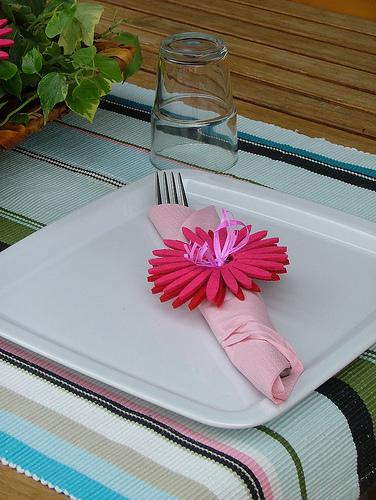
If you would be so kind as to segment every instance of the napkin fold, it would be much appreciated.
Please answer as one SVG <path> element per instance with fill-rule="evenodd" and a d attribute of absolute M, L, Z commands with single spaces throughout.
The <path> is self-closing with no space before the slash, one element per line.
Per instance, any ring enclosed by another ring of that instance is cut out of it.
<path fill-rule="evenodd" d="M 270 319 L 263 301 L 258 293 L 244 290 L 245 300 L 241 301 L 227 291 L 224 302 L 220 308 L 207 301 L 203 302 L 199 307 L 213 333 L 235 367 L 261 392 L 276 404 L 280 404 L 288 398 L 303 369 L 303 365 L 290 345 L 274 328 Z M 163 204 L 152 207 L 149 211 L 149 217 L 162 239 L 171 239 L 186 240 L 181 230 L 183 226 L 193 230 L 198 226 L 206 231 L 210 229 L 214 230 L 219 224 L 219 217 L 213 205 L 197 211 L 180 205 Z"/>

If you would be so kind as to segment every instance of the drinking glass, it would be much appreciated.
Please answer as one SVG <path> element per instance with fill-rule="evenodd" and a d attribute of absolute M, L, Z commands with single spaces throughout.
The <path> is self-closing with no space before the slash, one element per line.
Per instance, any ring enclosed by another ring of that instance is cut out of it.
<path fill-rule="evenodd" d="M 151 161 L 157 169 L 175 168 L 178 161 L 217 171 L 225 171 L 232 167 L 237 160 L 237 141 L 236 112 L 232 96 L 229 71 L 226 62 L 228 51 L 223 41 L 215 36 L 193 32 L 177 34 L 163 40 L 160 47 L 156 95 L 151 117 L 152 138 Z"/>

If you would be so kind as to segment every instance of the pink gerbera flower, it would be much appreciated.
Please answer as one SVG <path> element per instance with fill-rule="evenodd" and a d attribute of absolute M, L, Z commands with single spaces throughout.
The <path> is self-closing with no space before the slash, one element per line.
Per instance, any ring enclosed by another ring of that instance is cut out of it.
<path fill-rule="evenodd" d="M 9 20 L 5 19 L 0 19 L 0 48 L 13 46 L 12 45 L 14 44 L 14 40 L 3 38 L 4 37 L 12 33 L 12 28 L 9 28 L 5 27 Z M 9 54 L 6 52 L 2 50 L 0 50 L 0 60 L 5 60 L 9 58 Z"/>
<path fill-rule="evenodd" d="M 216 230 L 206 232 L 198 227 L 193 231 L 183 226 L 182 231 L 189 243 L 177 240 L 163 240 L 167 248 L 152 251 L 156 258 L 149 260 L 151 267 L 149 271 L 148 281 L 155 283 L 151 293 L 162 293 L 160 300 L 164 302 L 174 298 L 173 307 L 177 308 L 189 300 L 189 309 L 193 309 L 206 299 L 218 307 L 222 305 L 227 289 L 240 300 L 244 300 L 243 289 L 259 292 L 260 288 L 252 279 L 278 281 L 280 274 L 287 272 L 285 267 L 288 263 L 287 248 L 278 245 L 279 238 L 266 238 L 268 231 L 261 231 L 251 234 L 251 225 L 246 225 L 239 221 L 233 219 L 229 211 L 223 210 L 221 221 Z"/>

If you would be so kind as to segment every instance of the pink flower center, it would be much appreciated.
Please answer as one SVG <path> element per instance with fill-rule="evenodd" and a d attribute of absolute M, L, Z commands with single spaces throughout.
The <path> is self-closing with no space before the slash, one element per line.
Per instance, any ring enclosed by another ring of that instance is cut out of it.
<path fill-rule="evenodd" d="M 250 236 L 250 230 L 243 222 L 234 219 L 231 213 L 227 209 L 222 209 L 222 215 L 220 223 L 214 231 L 212 245 L 207 242 L 200 244 L 196 242 L 190 242 L 184 246 L 186 251 L 184 257 L 199 266 L 212 267 L 221 267 L 227 262 L 232 259 L 232 254 L 238 251 L 248 243 Z M 243 228 L 247 228 L 244 237 L 239 240 L 239 225 Z M 224 228 L 226 231 L 226 238 L 221 237 Z"/>

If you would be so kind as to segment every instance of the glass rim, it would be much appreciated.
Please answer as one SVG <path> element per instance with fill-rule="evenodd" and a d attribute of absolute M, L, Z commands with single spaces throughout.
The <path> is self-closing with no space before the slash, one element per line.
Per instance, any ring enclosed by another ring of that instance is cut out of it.
<path fill-rule="evenodd" d="M 222 60 L 226 57 L 228 50 L 223 40 L 213 35 L 197 32 L 186 32 L 172 35 L 162 40 L 160 47 L 160 58 L 171 62 L 183 64 L 205 64 L 211 62 Z M 184 47 L 184 41 L 188 42 Z"/>

